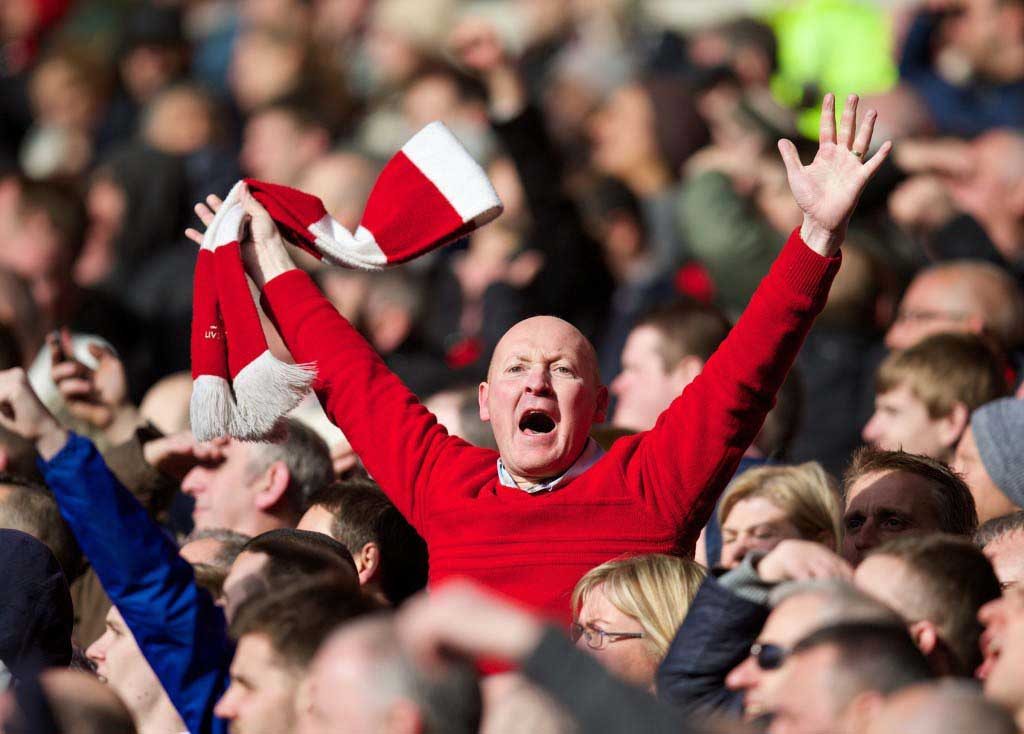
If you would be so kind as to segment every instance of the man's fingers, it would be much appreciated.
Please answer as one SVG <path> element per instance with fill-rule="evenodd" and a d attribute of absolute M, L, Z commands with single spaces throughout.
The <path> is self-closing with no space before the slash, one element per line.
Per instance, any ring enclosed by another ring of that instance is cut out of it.
<path fill-rule="evenodd" d="M 859 154 L 862 159 L 866 158 L 872 137 L 875 123 L 877 119 L 877 112 L 871 108 L 866 114 L 857 132 L 856 138 L 853 142 L 851 149 L 855 154 Z"/>
<path fill-rule="evenodd" d="M 822 104 L 820 122 L 819 143 L 823 145 L 836 143 L 835 117 L 835 99 L 833 94 L 830 92 L 825 95 Z"/>
<path fill-rule="evenodd" d="M 209 226 L 215 217 L 214 211 L 204 203 L 197 203 L 194 207 L 195 212 L 205 226 Z"/>
<path fill-rule="evenodd" d="M 223 200 L 215 194 L 211 194 L 206 197 L 206 202 L 212 211 L 215 212 L 219 211 L 220 208 L 223 203 Z"/>
<path fill-rule="evenodd" d="M 64 398 L 75 398 L 92 397 L 94 390 L 90 381 L 79 378 L 70 378 L 60 382 L 58 387 L 61 394 Z"/>
<path fill-rule="evenodd" d="M 869 179 L 874 175 L 884 162 L 889 155 L 892 149 L 892 141 L 886 141 L 872 157 L 864 164 L 863 168 L 865 180 Z"/>
<path fill-rule="evenodd" d="M 92 371 L 85 366 L 78 362 L 73 360 L 67 360 L 54 365 L 51 371 L 51 377 L 56 382 L 73 378 L 84 378 L 90 375 Z"/>
<path fill-rule="evenodd" d="M 184 231 L 187 238 L 199 245 L 203 245 L 204 235 L 200 232 L 193 228 L 188 228 Z"/>
<path fill-rule="evenodd" d="M 787 175 L 791 181 L 799 173 L 802 168 L 802 164 L 795 146 L 790 140 L 784 138 L 778 141 L 778 147 L 786 169 Z"/>
<path fill-rule="evenodd" d="M 857 121 L 857 110 L 859 99 L 856 94 L 851 94 L 847 99 L 842 115 L 839 129 L 838 144 L 847 148 L 851 148 L 853 144 Z"/>

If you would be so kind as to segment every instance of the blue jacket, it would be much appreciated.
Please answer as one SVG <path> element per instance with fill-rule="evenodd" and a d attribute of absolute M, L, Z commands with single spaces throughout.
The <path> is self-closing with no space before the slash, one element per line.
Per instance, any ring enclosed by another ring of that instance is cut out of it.
<path fill-rule="evenodd" d="M 46 483 L 55 494 L 60 509 L 114 606 L 118 609 L 191 734 L 227 734 L 227 723 L 215 717 L 212 709 L 229 684 L 229 667 L 235 648 L 228 635 L 226 617 L 207 592 L 196 586 L 191 565 L 178 555 L 178 549 L 131 494 L 116 479 L 93 444 L 86 439 L 71 433 L 67 445 L 49 461 L 38 461 Z"/>
<path fill-rule="evenodd" d="M 724 683 L 728 673 L 748 656 L 750 648 L 757 638 L 769 613 L 769 608 L 740 597 L 712 576 L 708 576 L 702 583 L 658 671 L 656 680 L 659 698 L 690 713 L 724 713 L 738 715 L 742 713 L 743 697 L 741 692 L 728 690 Z"/>

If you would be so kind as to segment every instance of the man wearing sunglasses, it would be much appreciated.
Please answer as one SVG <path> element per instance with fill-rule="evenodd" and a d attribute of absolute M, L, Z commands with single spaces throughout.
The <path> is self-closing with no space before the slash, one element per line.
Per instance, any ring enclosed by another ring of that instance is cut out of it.
<path fill-rule="evenodd" d="M 853 621 L 901 623 L 900 618 L 887 607 L 851 587 L 852 569 L 840 558 L 822 546 L 808 541 L 786 540 L 767 554 L 750 554 L 739 567 L 717 579 L 709 576 L 702 584 L 658 672 L 657 685 L 660 698 L 689 711 L 728 713 L 755 720 L 771 712 L 778 685 L 778 672 L 794 644 L 815 630 L 830 624 Z"/>

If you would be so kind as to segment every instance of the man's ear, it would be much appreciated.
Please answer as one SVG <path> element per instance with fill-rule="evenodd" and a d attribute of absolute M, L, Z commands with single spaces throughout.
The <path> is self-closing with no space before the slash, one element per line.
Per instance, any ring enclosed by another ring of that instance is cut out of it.
<path fill-rule="evenodd" d="M 359 551 L 354 558 L 359 578 L 360 585 L 365 585 L 376 578 L 379 574 L 381 558 L 379 546 L 374 542 L 368 542 Z"/>
<path fill-rule="evenodd" d="M 936 626 L 930 621 L 925 620 L 913 623 L 909 628 L 910 634 L 915 644 L 926 657 L 931 655 L 935 652 L 939 645 L 940 640 Z"/>
<path fill-rule="evenodd" d="M 269 511 L 281 502 L 290 483 L 290 473 L 285 463 L 279 460 L 274 462 L 266 469 L 262 478 L 263 485 L 257 492 L 254 499 L 255 505 L 261 511 Z"/>
<path fill-rule="evenodd" d="M 481 382 L 478 388 L 478 396 L 479 416 L 482 422 L 489 422 L 490 418 L 489 413 L 489 409 L 487 404 L 488 398 L 489 386 L 487 382 Z"/>
<path fill-rule="evenodd" d="M 677 393 L 681 393 L 683 389 L 687 386 L 700 374 L 704 367 L 706 361 L 695 355 L 687 355 L 680 360 L 670 373 Z"/>
<path fill-rule="evenodd" d="M 594 423 L 597 424 L 605 422 L 609 403 L 609 392 L 606 386 L 602 385 L 597 389 L 596 402 L 596 407 L 594 419 Z"/>
<path fill-rule="evenodd" d="M 863 691 L 855 696 L 842 713 L 842 731 L 851 732 L 862 732 L 867 730 L 868 725 L 879 713 L 885 701 L 883 695 L 876 691 Z"/>
<path fill-rule="evenodd" d="M 955 449 L 970 420 L 970 412 L 965 403 L 957 401 L 949 414 L 941 419 L 938 428 L 940 441 L 951 451 Z"/>

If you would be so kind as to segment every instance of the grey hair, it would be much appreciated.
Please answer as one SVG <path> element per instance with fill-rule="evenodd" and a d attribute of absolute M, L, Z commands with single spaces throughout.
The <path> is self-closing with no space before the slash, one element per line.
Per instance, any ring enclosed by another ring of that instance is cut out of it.
<path fill-rule="evenodd" d="M 281 437 L 273 442 L 249 443 L 249 470 L 251 475 L 260 474 L 277 461 L 283 461 L 289 471 L 289 485 L 285 495 L 295 515 L 301 515 L 308 508 L 309 500 L 313 493 L 333 481 L 333 467 L 329 448 L 323 439 L 309 427 L 294 419 L 286 418 L 281 421 Z"/>
<path fill-rule="evenodd" d="M 826 601 L 818 621 L 821 626 L 855 622 L 902 625 L 906 624 L 899 614 L 883 603 L 868 595 L 846 582 L 837 579 L 786 582 L 773 589 L 769 598 L 770 607 L 775 608 L 787 600 L 801 595 L 817 595 Z"/>
<path fill-rule="evenodd" d="M 1024 531 L 1024 510 L 988 520 L 979 527 L 973 537 L 973 541 L 979 548 L 983 549 L 991 543 L 1013 533 Z"/>
<path fill-rule="evenodd" d="M 961 679 L 946 678 L 937 681 L 919 685 L 909 690 L 926 690 L 929 695 L 927 702 L 901 720 L 905 734 L 951 734 L 968 731 L 974 734 L 1015 734 L 1018 730 L 1010 713 L 983 696 L 976 683 Z"/>
<path fill-rule="evenodd" d="M 218 541 L 222 546 L 208 565 L 228 570 L 252 536 L 225 528 L 200 528 L 194 530 L 180 542 L 181 548 L 190 543 L 208 539 Z"/>
<path fill-rule="evenodd" d="M 358 629 L 361 641 L 373 661 L 372 692 L 378 706 L 384 707 L 399 699 L 409 700 L 416 705 L 422 720 L 422 734 L 476 734 L 479 728 L 482 705 L 480 689 L 475 671 L 468 662 L 452 661 L 428 672 L 421 671 L 407 656 L 398 644 L 391 613 L 383 613 L 345 625 L 342 629 L 342 635 Z"/>

